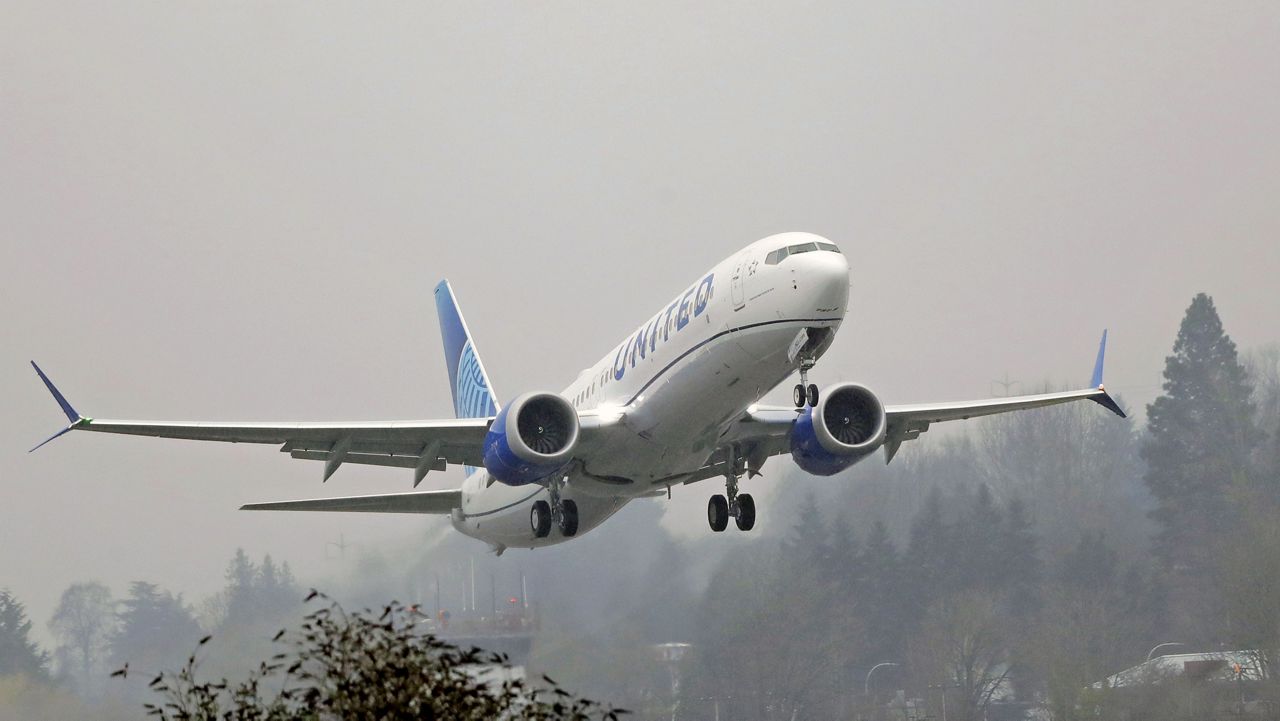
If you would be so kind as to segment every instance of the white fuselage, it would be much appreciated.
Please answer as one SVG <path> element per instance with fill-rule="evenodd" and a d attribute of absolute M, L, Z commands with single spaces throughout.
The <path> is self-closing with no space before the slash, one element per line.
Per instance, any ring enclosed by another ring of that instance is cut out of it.
<path fill-rule="evenodd" d="M 578 503 L 579 535 L 599 525 L 633 498 L 664 492 L 704 467 L 726 429 L 763 395 L 790 377 L 797 367 L 796 351 L 806 330 L 817 355 L 826 349 L 845 316 L 849 290 L 849 266 L 843 254 L 826 250 L 793 254 L 773 265 L 766 258 L 778 248 L 816 243 L 832 248 L 826 239 L 806 233 L 783 233 L 753 243 L 703 274 L 561 392 L 587 424 L 594 419 L 622 419 L 589 447 L 580 447 L 561 495 Z M 509 486 L 496 482 L 481 468 L 463 482 L 462 507 L 452 515 L 452 524 L 461 532 L 499 547 L 538 547 L 569 540 L 558 533 L 536 539 L 529 522 L 532 503 L 549 496 L 542 485 Z"/>

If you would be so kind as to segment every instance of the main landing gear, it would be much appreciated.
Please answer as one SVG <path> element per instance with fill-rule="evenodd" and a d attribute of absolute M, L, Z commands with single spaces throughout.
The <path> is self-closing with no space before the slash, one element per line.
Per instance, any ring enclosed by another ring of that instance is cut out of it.
<path fill-rule="evenodd" d="M 726 475 L 726 495 L 713 494 L 708 503 L 708 519 L 711 529 L 715 532 L 722 532 L 727 528 L 729 517 L 732 515 L 739 530 L 748 531 L 754 527 L 756 516 L 756 509 L 753 497 L 748 493 L 738 493 L 738 480 L 743 470 L 744 460 L 734 457 L 731 461 L 729 471 Z"/>
<path fill-rule="evenodd" d="M 563 536 L 570 537 L 576 535 L 579 523 L 578 509 L 576 503 L 570 499 L 560 499 L 560 492 L 564 479 L 557 479 L 548 485 L 550 501 L 538 500 L 532 505 L 530 515 L 530 525 L 535 538 L 543 538 L 549 535 L 553 524 L 557 526 Z"/>
<path fill-rule="evenodd" d="M 816 364 L 812 358 L 802 358 L 799 366 L 800 378 L 800 383 L 793 388 L 793 400 L 797 409 L 802 409 L 807 405 L 812 407 L 817 405 L 819 398 L 819 391 L 816 385 L 808 383 L 807 376 L 808 370 Z"/>

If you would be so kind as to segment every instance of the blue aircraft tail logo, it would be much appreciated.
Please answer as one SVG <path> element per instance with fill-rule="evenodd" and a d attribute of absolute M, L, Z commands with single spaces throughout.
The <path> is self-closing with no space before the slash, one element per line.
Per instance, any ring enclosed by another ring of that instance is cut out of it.
<path fill-rule="evenodd" d="M 498 410 L 498 405 L 491 385 L 447 279 L 436 286 L 435 293 L 444 353 L 449 376 L 456 418 L 485 418 L 494 416 Z M 465 466 L 465 471 L 468 476 L 477 469 Z"/>
<path fill-rule="evenodd" d="M 489 417 L 495 415 L 497 411 L 495 402 L 472 342 L 469 337 L 462 349 L 460 358 L 457 363 L 456 382 L 453 394 L 456 418 Z"/>

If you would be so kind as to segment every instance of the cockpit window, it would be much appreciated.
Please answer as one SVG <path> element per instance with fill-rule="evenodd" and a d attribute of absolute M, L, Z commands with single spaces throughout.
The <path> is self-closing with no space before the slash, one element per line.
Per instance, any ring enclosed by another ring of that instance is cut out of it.
<path fill-rule="evenodd" d="M 776 265 L 780 263 L 790 255 L 821 250 L 839 253 L 838 247 L 834 244 L 826 242 L 809 242 L 811 243 L 798 244 L 780 248 L 771 252 L 766 256 L 765 263 L 768 265 Z"/>

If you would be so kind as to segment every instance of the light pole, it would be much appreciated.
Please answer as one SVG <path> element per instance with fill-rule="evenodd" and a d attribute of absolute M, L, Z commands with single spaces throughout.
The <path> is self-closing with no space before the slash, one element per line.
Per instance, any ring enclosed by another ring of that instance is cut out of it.
<path fill-rule="evenodd" d="M 873 673 L 879 668 L 888 666 L 895 667 L 900 664 L 893 662 L 881 662 L 872 667 L 867 674 L 864 680 L 864 696 L 869 696 L 869 681 Z"/>
<path fill-rule="evenodd" d="M 1155 651 L 1166 646 L 1185 646 L 1185 643 L 1175 642 L 1166 642 L 1157 645 L 1151 649 L 1147 655 L 1146 660 L 1149 661 L 1151 660 Z"/>
<path fill-rule="evenodd" d="M 939 684 L 931 684 L 927 687 L 930 689 L 939 689 L 941 693 L 942 704 L 941 708 L 942 714 L 942 721 L 947 721 L 946 693 L 949 688 L 961 688 L 960 684 L 956 683 L 948 683 L 944 682 Z"/>

